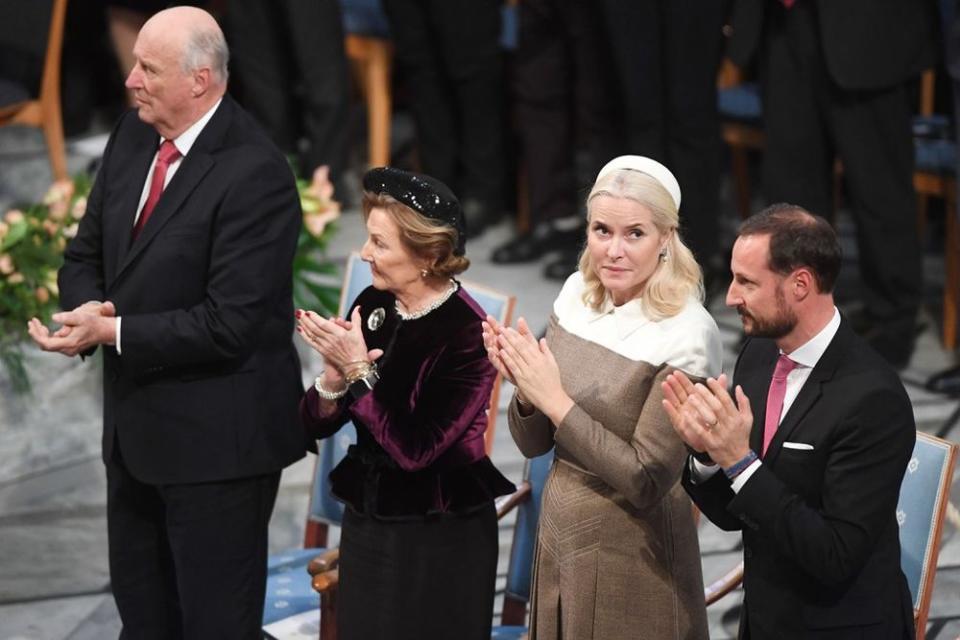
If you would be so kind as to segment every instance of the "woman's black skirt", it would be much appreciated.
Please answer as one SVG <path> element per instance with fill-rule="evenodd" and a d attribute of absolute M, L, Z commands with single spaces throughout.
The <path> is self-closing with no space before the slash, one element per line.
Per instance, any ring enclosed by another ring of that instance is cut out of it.
<path fill-rule="evenodd" d="M 490 639 L 498 550 L 498 530 L 495 509 L 492 503 L 468 515 L 408 521 L 385 521 L 358 515 L 348 508 L 344 515 L 340 556 L 340 582 L 337 605 L 338 639 L 343 640 L 399 640 Z"/>

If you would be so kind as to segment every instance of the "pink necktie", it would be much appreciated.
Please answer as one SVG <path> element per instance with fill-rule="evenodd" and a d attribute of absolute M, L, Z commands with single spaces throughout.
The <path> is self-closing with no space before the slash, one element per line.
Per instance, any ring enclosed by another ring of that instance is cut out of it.
<path fill-rule="evenodd" d="M 133 238 L 136 239 L 142 230 L 156 205 L 164 188 L 164 183 L 169 165 L 180 158 L 180 154 L 173 142 L 170 140 L 166 140 L 161 144 L 155 164 L 148 195 L 138 219 L 133 229 Z"/>
<path fill-rule="evenodd" d="M 797 365 L 785 355 L 779 355 L 768 391 L 766 407 L 763 443 L 761 457 L 764 455 L 777 430 L 779 424 L 785 396 L 787 376 Z"/>

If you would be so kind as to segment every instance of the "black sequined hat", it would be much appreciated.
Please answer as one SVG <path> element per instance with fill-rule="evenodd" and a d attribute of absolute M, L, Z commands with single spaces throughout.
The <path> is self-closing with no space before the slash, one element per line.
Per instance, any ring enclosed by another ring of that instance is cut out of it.
<path fill-rule="evenodd" d="M 369 170 L 363 177 L 363 189 L 369 192 L 388 195 L 428 218 L 451 227 L 457 231 L 457 246 L 454 251 L 454 255 L 463 256 L 465 249 L 466 233 L 465 222 L 460 202 L 451 190 L 441 181 L 426 175 L 413 173 L 390 167 L 380 167 Z"/>

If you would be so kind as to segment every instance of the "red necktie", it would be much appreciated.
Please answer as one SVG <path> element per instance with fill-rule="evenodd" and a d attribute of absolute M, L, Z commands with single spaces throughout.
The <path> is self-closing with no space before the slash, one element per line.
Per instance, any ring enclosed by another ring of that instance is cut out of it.
<path fill-rule="evenodd" d="M 161 144 L 155 164 L 148 195 L 138 219 L 133 229 L 133 238 L 136 239 L 142 230 L 155 207 L 163 190 L 169 165 L 181 157 L 179 152 L 171 140 L 166 140 Z"/>
<path fill-rule="evenodd" d="M 785 396 L 787 376 L 797 365 L 785 355 L 780 355 L 777 361 L 768 392 L 767 398 L 764 429 L 763 443 L 761 457 L 765 454 L 777 430 L 779 424 Z"/>

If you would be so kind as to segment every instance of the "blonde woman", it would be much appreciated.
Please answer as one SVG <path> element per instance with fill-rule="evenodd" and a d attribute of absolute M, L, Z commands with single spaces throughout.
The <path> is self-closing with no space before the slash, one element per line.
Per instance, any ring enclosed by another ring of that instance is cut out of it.
<path fill-rule="evenodd" d="M 587 242 L 576 273 L 569 277 L 553 306 L 546 338 L 537 342 L 522 318 L 515 328 L 499 326 L 489 315 L 484 326 L 484 341 L 491 362 L 518 388 L 509 409 L 509 429 L 524 456 L 535 457 L 556 446 L 556 458 L 544 492 L 534 570 L 531 638 L 536 640 L 604 638 L 708 638 L 697 534 L 689 501 L 678 481 L 687 454 L 661 405 L 661 382 L 676 369 L 697 380 L 720 374 L 721 348 L 717 326 L 702 304 L 702 272 L 678 234 L 679 184 L 668 169 L 650 158 L 623 155 L 602 168 L 588 198 Z"/>

